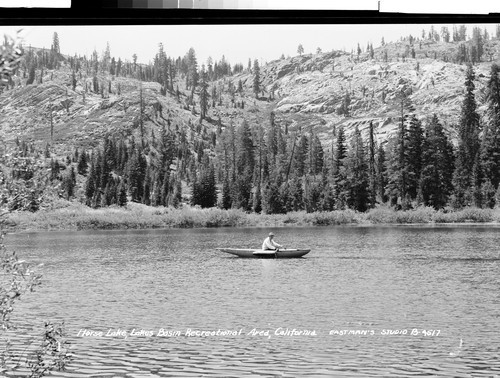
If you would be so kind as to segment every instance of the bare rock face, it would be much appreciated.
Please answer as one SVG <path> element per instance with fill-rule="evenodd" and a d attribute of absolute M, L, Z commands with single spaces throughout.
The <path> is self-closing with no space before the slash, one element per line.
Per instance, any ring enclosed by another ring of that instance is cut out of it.
<path fill-rule="evenodd" d="M 403 95 L 409 99 L 418 118 L 425 119 L 436 113 L 453 135 L 454 126 L 458 123 L 463 93 L 463 85 L 465 78 L 465 66 L 431 59 L 408 59 L 404 61 L 381 62 L 368 59 L 356 61 L 347 54 L 321 54 L 300 57 L 269 63 L 279 68 L 278 74 L 273 84 L 277 89 L 276 111 L 286 114 L 298 113 L 320 117 L 327 125 L 343 125 L 348 131 L 357 125 L 361 130 L 366 129 L 371 121 L 375 126 L 379 139 L 384 140 L 393 134 L 400 119 L 400 100 Z M 487 62 L 475 65 L 477 84 L 479 93 L 486 84 L 491 63 Z M 349 114 L 338 114 L 347 96 L 349 100 Z M 322 135 L 324 140 L 329 139 L 329 132 Z"/>
<path fill-rule="evenodd" d="M 200 122 L 199 98 L 196 90 L 193 103 L 189 101 L 190 90 L 186 90 L 183 77 L 178 79 L 179 94 L 172 92 L 162 93 L 159 83 L 141 82 L 131 78 L 99 76 L 98 81 L 104 90 L 95 94 L 91 89 L 90 78 L 79 78 L 74 91 L 71 85 L 71 72 L 67 65 L 56 71 L 46 71 L 41 84 L 26 85 L 26 79 L 14 77 L 15 88 L 0 93 L 0 137 L 7 142 L 19 137 L 45 142 L 49 141 L 51 121 L 54 128 L 54 139 L 62 145 L 73 144 L 95 145 L 107 134 L 137 135 L 141 120 L 149 134 L 162 127 L 186 131 L 188 138 L 198 133 L 214 131 L 220 123 L 224 128 L 232 122 L 237 124 L 244 119 L 251 125 L 267 127 L 271 111 L 280 124 L 293 130 L 313 128 L 324 142 L 330 142 L 335 128 L 343 125 L 349 135 L 356 126 L 363 132 L 373 123 L 379 140 L 384 141 L 393 135 L 401 118 L 401 96 L 407 97 L 412 104 L 414 115 L 424 120 L 436 113 L 452 136 L 459 117 L 464 90 L 465 66 L 434 59 L 434 50 L 452 57 L 454 44 L 424 44 L 415 59 L 397 57 L 397 49 L 404 50 L 406 46 L 397 43 L 376 49 L 373 60 L 366 52 L 358 56 L 339 51 L 298 56 L 276 60 L 261 66 L 261 81 L 262 91 L 257 97 L 253 92 L 253 73 L 247 70 L 210 84 L 223 92 L 222 99 L 210 102 L 207 118 Z M 478 103 L 484 97 L 484 90 L 489 74 L 491 62 L 475 64 Z M 229 93 L 229 82 L 236 89 L 241 80 L 243 93 Z M 496 41 L 490 41 L 490 50 L 499 51 Z M 143 111 L 141 119 L 140 90 L 142 86 Z M 391 55 L 387 61 L 382 57 L 386 49 Z M 484 113 L 484 106 L 480 106 L 479 111 Z"/>

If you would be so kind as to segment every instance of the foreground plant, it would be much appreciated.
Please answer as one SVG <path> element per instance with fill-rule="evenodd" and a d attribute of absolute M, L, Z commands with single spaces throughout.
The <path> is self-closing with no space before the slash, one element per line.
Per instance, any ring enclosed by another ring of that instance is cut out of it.
<path fill-rule="evenodd" d="M 20 41 L 19 34 L 22 29 L 18 31 L 18 35 L 14 38 L 4 35 L 4 41 L 2 45 L 0 45 L 0 86 L 8 85 L 14 72 L 18 69 L 22 58 L 23 52 L 20 46 Z"/>
<path fill-rule="evenodd" d="M 16 304 L 26 293 L 34 291 L 37 286 L 41 285 L 41 274 L 39 270 L 42 264 L 34 267 L 24 260 L 20 260 L 15 252 L 8 252 L 4 242 L 3 222 L 2 215 L 0 215 L 0 325 L 2 334 L 2 339 L 6 340 L 4 348 L 0 353 L 0 373 L 19 371 L 27 377 L 36 378 L 42 377 L 54 370 L 64 370 L 71 358 L 69 351 L 69 342 L 64 339 L 64 323 L 60 324 L 45 323 L 44 330 L 20 352 L 13 349 L 13 342 L 7 337 L 18 329 L 10 318 Z"/>

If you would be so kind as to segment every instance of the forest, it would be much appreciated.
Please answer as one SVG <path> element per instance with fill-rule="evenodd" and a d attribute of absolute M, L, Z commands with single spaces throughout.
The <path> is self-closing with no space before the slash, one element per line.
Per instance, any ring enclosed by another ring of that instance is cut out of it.
<path fill-rule="evenodd" d="M 460 43 L 454 60 L 467 65 L 459 124 L 453 125 L 459 138 L 453 142 L 437 115 L 416 114 L 408 92 L 401 91 L 397 100 L 400 108 L 399 127 L 393 138 L 379 143 L 373 124 L 363 134 L 357 127 L 347 131 L 341 125 L 331 130 L 331 142 L 322 142 L 313 128 L 279 122 L 273 111 L 266 122 L 250 125 L 244 117 L 224 124 L 218 119 L 210 118 L 209 109 L 222 105 L 222 94 L 230 95 L 232 107 L 245 107 L 244 90 L 251 90 L 257 99 L 265 93 L 271 101 L 275 94 L 263 89 L 258 59 L 245 68 L 242 64 L 231 65 L 225 58 L 215 62 L 211 59 L 199 69 L 195 51 L 191 47 L 184 57 L 168 57 L 161 43 L 153 62 L 138 65 L 135 54 L 131 62 L 111 57 L 109 45 L 102 55 L 65 57 L 60 53 L 58 36 L 55 32 L 51 50 L 37 50 L 28 47 L 16 71 L 28 84 L 41 83 L 44 70 L 56 70 L 65 64 L 71 70 L 72 86 L 83 85 L 83 96 L 98 95 L 105 98 L 121 87 L 111 89 L 111 77 L 131 77 L 141 82 L 155 82 L 161 84 L 161 95 L 177 98 L 184 108 L 199 116 L 200 123 L 172 120 L 160 105 L 154 108 L 154 117 L 166 119 L 158 128 L 145 127 L 148 116 L 144 108 L 142 83 L 139 92 L 140 112 L 128 135 L 107 134 L 90 149 L 74 147 L 73 153 L 64 157 L 54 156 L 48 143 L 42 151 L 29 142 L 17 140 L 15 150 L 3 160 L 10 170 L 2 176 L 2 203 L 12 209 L 38 210 L 43 200 L 43 192 L 47 187 L 58 188 L 60 195 L 69 200 L 76 199 L 90 207 L 124 206 L 130 201 L 152 206 L 178 207 L 185 203 L 203 208 L 240 209 L 246 212 L 280 214 L 293 211 L 320 212 L 351 209 L 362 213 L 383 204 L 398 210 L 406 210 L 424 206 L 449 210 L 467 207 L 494 208 L 500 198 L 499 182 L 500 178 L 500 111 L 499 66 L 492 63 L 483 104 L 476 101 L 474 64 L 483 58 L 482 38 L 490 38 L 475 27 L 470 43 L 465 44 L 464 29 L 458 28 L 452 35 Z M 240 80 L 237 86 L 224 78 L 245 70 L 252 73 L 252 88 L 244 88 Z M 348 98 L 339 111 L 349 117 Z M 478 106 L 486 106 L 486 118 L 478 115 Z M 441 38 L 433 28 L 426 38 Z M 6 87 L 15 87 L 11 76 L 7 76 Z M 368 45 L 366 54 L 373 54 L 373 46 Z M 415 44 L 419 40 L 410 36 L 406 39 Z M 450 33 L 442 30 L 443 38 L 450 38 Z M 204 120 L 215 127 L 208 128 Z"/>

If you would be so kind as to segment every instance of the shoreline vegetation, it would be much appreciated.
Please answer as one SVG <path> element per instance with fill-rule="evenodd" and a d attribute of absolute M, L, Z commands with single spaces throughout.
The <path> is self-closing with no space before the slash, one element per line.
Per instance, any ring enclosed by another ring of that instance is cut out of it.
<path fill-rule="evenodd" d="M 147 229 L 170 228 L 203 228 L 226 227 L 288 227 L 352 225 L 400 225 L 419 224 L 423 225 L 477 223 L 500 223 L 500 209 L 481 209 L 473 207 L 450 211 L 436 210 L 429 207 L 421 207 L 407 211 L 396 210 L 386 207 L 377 207 L 364 213 L 351 210 L 307 213 L 303 211 L 280 214 L 265 214 L 247 213 L 238 209 L 225 210 L 217 208 L 202 209 L 198 207 L 185 206 L 181 208 L 151 207 L 131 202 L 125 207 L 114 206 L 103 208 L 93 209 L 82 204 L 74 203 L 68 206 L 59 208 L 42 210 L 35 212 L 15 212 L 8 215 L 7 226 L 10 232 L 29 231 L 44 231 L 67 230 L 73 231 L 88 230 Z"/>

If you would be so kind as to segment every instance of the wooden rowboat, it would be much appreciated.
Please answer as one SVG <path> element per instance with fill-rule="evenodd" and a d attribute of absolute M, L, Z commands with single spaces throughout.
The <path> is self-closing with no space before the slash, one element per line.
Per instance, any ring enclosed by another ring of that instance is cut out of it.
<path fill-rule="evenodd" d="M 310 252 L 310 249 L 280 249 L 276 251 L 272 250 L 252 249 L 225 248 L 224 248 L 217 248 L 217 250 L 227 253 L 246 258 L 298 258 L 303 256 Z"/>

